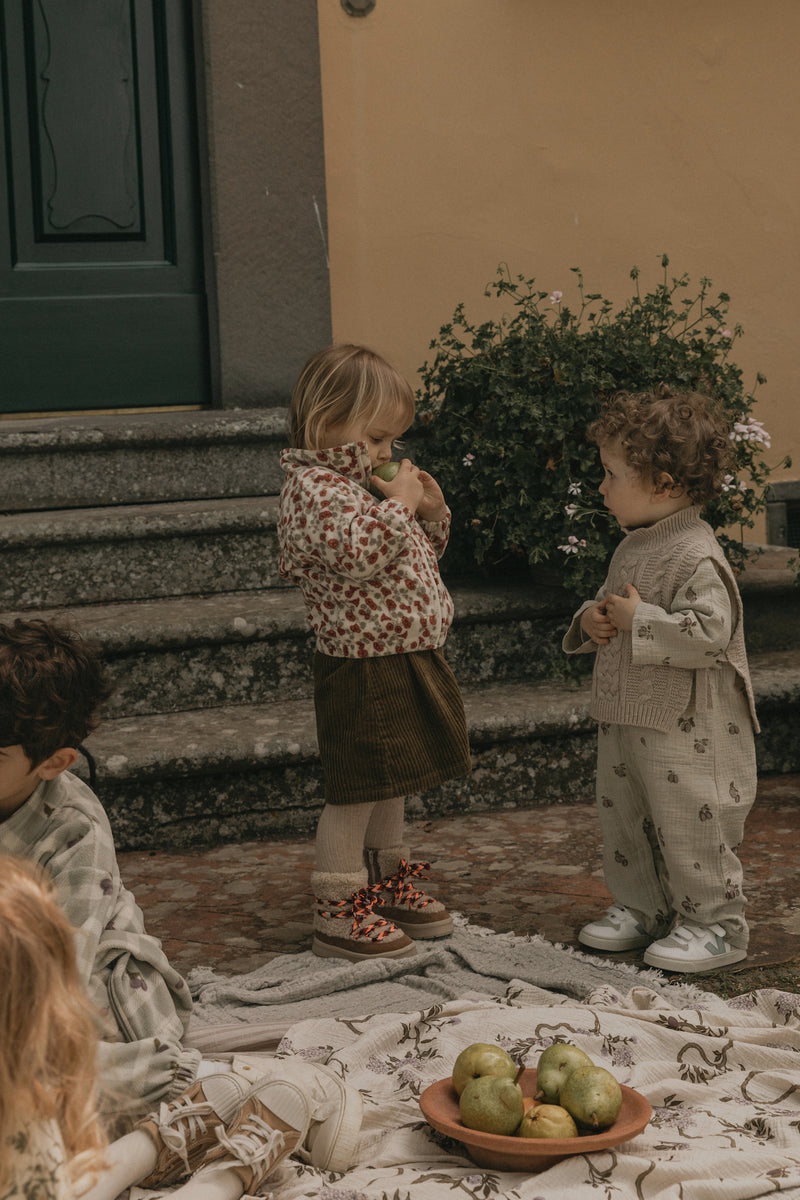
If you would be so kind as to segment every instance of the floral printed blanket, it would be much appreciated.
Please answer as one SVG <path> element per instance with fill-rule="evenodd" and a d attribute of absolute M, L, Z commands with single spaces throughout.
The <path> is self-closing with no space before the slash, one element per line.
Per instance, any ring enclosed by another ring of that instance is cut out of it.
<path fill-rule="evenodd" d="M 321 1172 L 295 1158 L 285 1160 L 267 1182 L 273 1200 L 491 1200 L 668 1200 L 741 1200 L 778 1195 L 800 1199 L 800 996 L 770 989 L 744 994 L 730 1001 L 687 987 L 675 988 L 588 956 L 575 955 L 588 972 L 582 985 L 557 992 L 520 977 L 496 978 L 488 993 L 472 987 L 462 997 L 433 1000 L 418 991 L 422 1004 L 402 1011 L 377 1011 L 359 1006 L 358 987 L 351 991 L 351 1012 L 305 1018 L 290 1025 L 278 1045 L 277 1057 L 300 1056 L 327 1063 L 364 1096 L 364 1120 L 358 1165 L 341 1176 Z M 614 1149 L 568 1158 L 538 1174 L 506 1172 L 475 1166 L 460 1145 L 433 1131 L 422 1118 L 418 1097 L 430 1083 L 448 1076 L 459 1050 L 475 1041 L 497 1041 L 519 1061 L 534 1067 L 542 1049 L 556 1039 L 571 1041 L 648 1099 L 654 1111 L 650 1124 L 634 1139 Z M 537 956 L 542 940 L 501 938 L 516 968 Z M 269 1008 L 253 1004 L 250 1018 L 257 1023 Z M 491 959 L 497 935 L 484 935 L 486 954 Z"/>

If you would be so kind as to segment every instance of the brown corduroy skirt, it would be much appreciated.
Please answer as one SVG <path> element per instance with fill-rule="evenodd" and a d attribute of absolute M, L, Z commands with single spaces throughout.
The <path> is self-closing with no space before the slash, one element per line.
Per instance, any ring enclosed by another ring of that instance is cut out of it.
<path fill-rule="evenodd" d="M 314 653 L 315 704 L 319 750 L 325 776 L 325 802 L 340 805 L 383 800 L 421 791 L 470 772 L 469 745 L 463 703 L 457 682 L 440 649 L 377 657 L 341 658 Z"/>

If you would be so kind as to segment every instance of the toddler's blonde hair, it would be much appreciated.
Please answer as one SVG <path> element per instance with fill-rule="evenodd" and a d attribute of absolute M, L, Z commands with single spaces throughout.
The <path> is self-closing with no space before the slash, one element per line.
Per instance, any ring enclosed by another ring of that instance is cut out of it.
<path fill-rule="evenodd" d="M 68 1161 L 81 1154 L 84 1165 L 100 1164 L 105 1138 L 97 1118 L 97 1039 L 88 999 L 78 973 L 73 930 L 54 899 L 54 888 L 42 871 L 29 862 L 8 856 L 0 856 L 0 1194 L 8 1177 L 6 1141 L 28 1124 L 54 1119 L 61 1131 Z"/>
<path fill-rule="evenodd" d="M 331 346 L 312 355 L 303 368 L 293 391 L 289 415 L 291 445 L 296 449 L 320 450 L 327 428 L 352 420 L 368 425 L 383 408 L 398 408 L 407 415 L 407 424 L 411 425 L 415 410 L 414 394 L 407 380 L 381 356 L 365 347 L 344 343 Z"/>

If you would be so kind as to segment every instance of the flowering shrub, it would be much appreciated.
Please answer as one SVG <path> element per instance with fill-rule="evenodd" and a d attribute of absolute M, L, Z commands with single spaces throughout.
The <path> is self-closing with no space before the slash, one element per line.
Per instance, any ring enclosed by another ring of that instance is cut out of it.
<path fill-rule="evenodd" d="M 725 478 L 724 491 L 705 512 L 734 566 L 741 566 L 748 555 L 741 536 L 765 505 L 765 483 L 772 470 L 762 456 L 770 447 L 769 435 L 751 413 L 755 394 L 744 390 L 741 370 L 729 359 L 732 346 L 742 334 L 740 325 L 727 326 L 729 297 L 725 292 L 710 300 L 711 281 L 703 277 L 695 294 L 689 294 L 689 277 L 667 278 L 668 258 L 663 255 L 664 280 L 651 291 L 640 295 L 637 268 L 630 271 L 636 293 L 615 313 L 601 294 L 585 294 L 582 273 L 575 267 L 579 302 L 575 313 L 565 304 L 562 291 L 538 291 L 534 282 L 501 269 L 484 294 L 512 303 L 515 313 L 475 326 L 468 321 L 462 303 L 431 345 L 436 355 L 420 369 L 419 419 L 426 431 L 425 464 L 441 483 L 454 514 L 449 563 L 450 570 L 509 569 L 533 565 L 556 566 L 568 587 L 588 596 L 602 583 L 606 564 L 621 535 L 617 524 L 605 511 L 597 491 L 602 475 L 597 448 L 584 433 L 605 399 L 617 389 L 642 391 L 663 381 L 675 389 L 712 391 L 730 415 L 737 471 Z M 724 532 L 738 526 L 739 539 Z"/>

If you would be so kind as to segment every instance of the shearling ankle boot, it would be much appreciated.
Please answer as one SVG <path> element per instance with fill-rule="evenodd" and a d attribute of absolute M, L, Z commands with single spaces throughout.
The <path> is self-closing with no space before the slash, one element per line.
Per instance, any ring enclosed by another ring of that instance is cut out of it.
<path fill-rule="evenodd" d="M 428 878 L 422 873 L 430 868 L 428 863 L 409 863 L 407 846 L 399 846 L 383 849 L 365 848 L 364 855 L 371 885 L 377 889 L 377 911 L 416 939 L 437 938 L 453 933 L 453 920 L 443 904 L 416 887 L 416 881 Z"/>
<path fill-rule="evenodd" d="M 323 957 L 339 957 L 355 961 L 385 957 L 394 957 L 414 953 L 416 949 L 414 942 L 383 913 L 379 914 L 372 911 L 378 901 L 378 889 L 368 887 L 368 873 L 366 869 L 351 873 L 312 872 L 312 881 L 315 897 L 314 933 L 312 947 L 314 953 Z"/>

